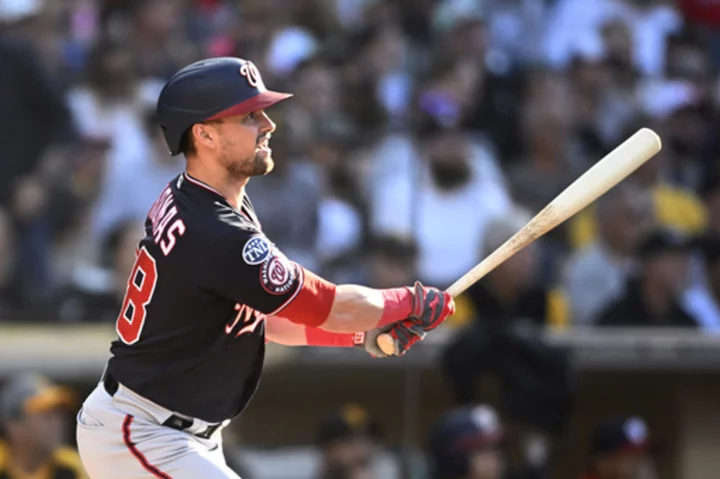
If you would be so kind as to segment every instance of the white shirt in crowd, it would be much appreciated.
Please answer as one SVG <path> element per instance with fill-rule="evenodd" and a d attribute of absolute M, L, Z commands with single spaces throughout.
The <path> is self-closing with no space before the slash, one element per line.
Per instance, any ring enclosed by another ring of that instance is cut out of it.
<path fill-rule="evenodd" d="M 397 135 L 386 138 L 373 154 L 373 166 L 367 192 L 370 203 L 370 221 L 373 234 L 397 234 L 416 238 L 419 254 L 419 275 L 423 280 L 439 285 L 451 284 L 479 261 L 486 223 L 493 217 L 508 211 L 512 203 L 507 192 L 502 174 L 490 152 L 477 142 L 472 147 L 472 178 L 467 184 L 455 191 L 441 191 L 433 184 L 428 165 L 414 144 L 406 137 Z"/>

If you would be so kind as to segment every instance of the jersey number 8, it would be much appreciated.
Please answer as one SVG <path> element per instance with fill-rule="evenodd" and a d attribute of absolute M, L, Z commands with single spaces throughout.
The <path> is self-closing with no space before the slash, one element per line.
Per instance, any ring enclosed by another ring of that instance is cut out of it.
<path fill-rule="evenodd" d="M 156 262 L 143 246 L 139 252 L 129 278 L 125 296 L 119 316 L 116 322 L 116 331 L 120 338 L 125 344 L 132 345 L 139 340 L 147 315 L 146 307 L 150 302 L 154 292 L 157 280 L 157 271 Z"/>

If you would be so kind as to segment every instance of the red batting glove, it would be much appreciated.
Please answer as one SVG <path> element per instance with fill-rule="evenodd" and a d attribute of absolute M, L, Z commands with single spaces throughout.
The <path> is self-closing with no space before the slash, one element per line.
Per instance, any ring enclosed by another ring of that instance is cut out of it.
<path fill-rule="evenodd" d="M 426 332 L 436 328 L 455 312 L 455 305 L 454 300 L 450 294 L 436 288 L 423 286 L 420 281 L 416 281 L 413 288 L 413 297 L 412 312 L 408 319 L 420 327 Z"/>

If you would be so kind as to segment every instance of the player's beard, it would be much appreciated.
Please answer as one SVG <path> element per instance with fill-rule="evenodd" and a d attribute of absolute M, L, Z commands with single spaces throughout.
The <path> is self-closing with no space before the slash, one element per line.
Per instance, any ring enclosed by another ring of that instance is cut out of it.
<path fill-rule="evenodd" d="M 252 156 L 248 158 L 237 160 L 233 160 L 228 154 L 222 156 L 223 163 L 228 173 L 229 178 L 236 181 L 243 180 L 252 176 L 261 176 L 270 173 L 274 167 L 274 161 L 271 155 L 270 151 L 258 148 L 256 148 Z"/>

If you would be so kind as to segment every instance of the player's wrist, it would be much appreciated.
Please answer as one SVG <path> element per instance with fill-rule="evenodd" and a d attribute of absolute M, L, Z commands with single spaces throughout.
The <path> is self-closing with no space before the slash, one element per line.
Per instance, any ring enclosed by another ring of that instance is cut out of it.
<path fill-rule="evenodd" d="M 413 289 L 406 287 L 401 287 L 381 290 L 384 302 L 383 312 L 380 320 L 375 328 L 382 328 L 386 326 L 397 322 L 407 318 L 412 314 L 413 306 Z"/>
<path fill-rule="evenodd" d="M 308 346 L 321 347 L 361 347 L 364 345 L 365 333 L 335 333 L 322 330 L 322 329 L 306 327 L 306 342 Z"/>

